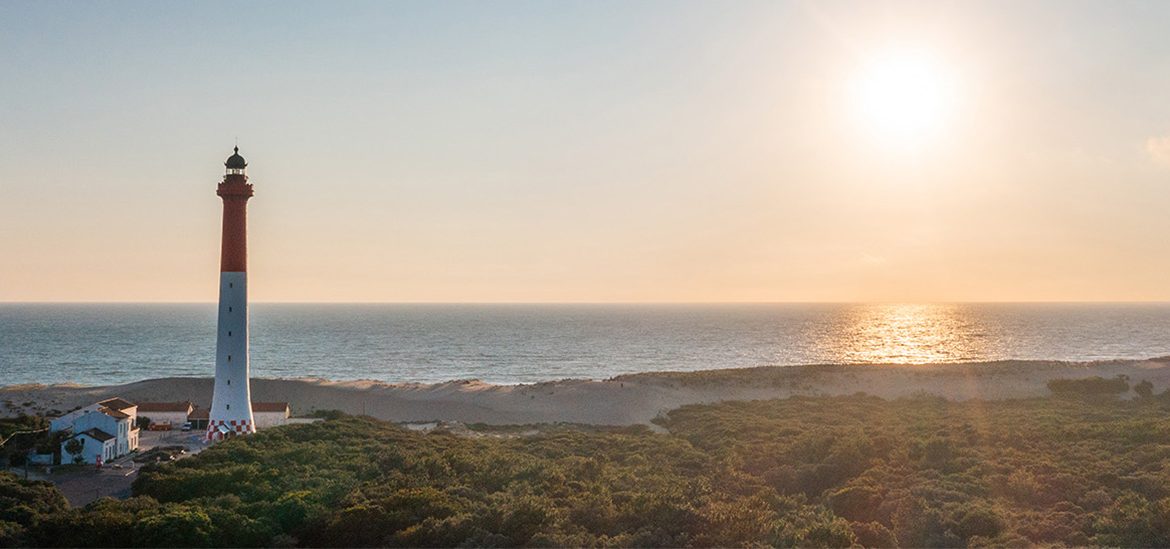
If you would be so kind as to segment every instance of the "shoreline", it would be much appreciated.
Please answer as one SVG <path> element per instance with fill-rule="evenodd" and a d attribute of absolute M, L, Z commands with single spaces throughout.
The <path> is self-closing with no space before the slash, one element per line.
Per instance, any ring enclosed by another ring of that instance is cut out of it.
<path fill-rule="evenodd" d="M 832 364 L 624 374 L 602 381 L 569 379 L 528 384 L 498 385 L 471 379 L 431 384 L 366 381 L 337 381 L 315 378 L 284 379 L 254 378 L 251 385 L 253 401 L 289 401 L 294 415 L 306 415 L 319 410 L 335 410 L 397 422 L 425 422 L 438 421 L 495 424 L 577 423 L 599 425 L 649 424 L 656 416 L 681 406 L 733 400 L 763 400 L 795 396 L 846 395 L 862 392 L 887 399 L 924 394 L 955 400 L 979 399 L 993 400 L 1048 396 L 1047 382 L 1053 379 L 1128 376 L 1132 385 L 1147 379 L 1158 393 L 1170 387 L 1170 356 L 1141 360 L 1112 360 L 1088 362 L 1022 361 L 916 364 Z M 210 403 L 212 378 L 170 377 L 106 386 L 24 384 L 0 387 L 0 418 L 18 415 L 52 415 L 116 395 L 137 402 L 190 400 L 203 407 Z"/>

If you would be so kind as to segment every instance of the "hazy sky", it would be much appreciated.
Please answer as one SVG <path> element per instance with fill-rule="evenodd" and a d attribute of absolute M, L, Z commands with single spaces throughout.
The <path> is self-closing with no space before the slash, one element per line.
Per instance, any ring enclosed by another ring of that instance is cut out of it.
<path fill-rule="evenodd" d="M 214 191 L 237 136 L 257 193 L 250 205 L 250 290 L 257 301 L 870 301 L 1170 300 L 1170 2 L 605 2 L 1 2 L 0 24 L 0 301 L 214 301 L 217 297 L 220 202 Z M 859 108 L 858 81 L 892 52 L 916 52 L 948 88 L 945 110 L 910 145 L 879 127 Z"/>

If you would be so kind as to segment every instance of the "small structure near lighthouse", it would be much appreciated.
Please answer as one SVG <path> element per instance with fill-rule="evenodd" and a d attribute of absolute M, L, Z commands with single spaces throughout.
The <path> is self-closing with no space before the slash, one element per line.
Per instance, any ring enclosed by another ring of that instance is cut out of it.
<path fill-rule="evenodd" d="M 226 174 L 216 190 L 223 202 L 222 236 L 215 379 L 206 435 L 209 440 L 220 440 L 227 437 L 255 432 L 249 380 L 249 324 L 247 291 L 246 214 L 247 201 L 253 196 L 253 188 L 246 175 L 246 163 L 237 146 L 225 163 Z"/>

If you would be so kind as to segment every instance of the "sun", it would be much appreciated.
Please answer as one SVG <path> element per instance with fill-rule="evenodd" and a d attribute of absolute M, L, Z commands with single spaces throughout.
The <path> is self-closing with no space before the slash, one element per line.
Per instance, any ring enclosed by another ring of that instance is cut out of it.
<path fill-rule="evenodd" d="M 853 82 L 851 99 L 866 130 L 882 143 L 896 147 L 915 148 L 928 144 L 946 129 L 947 123 L 954 113 L 957 96 L 954 73 L 950 68 L 926 52 L 909 50 L 885 52 L 872 57 L 858 69 Z"/>

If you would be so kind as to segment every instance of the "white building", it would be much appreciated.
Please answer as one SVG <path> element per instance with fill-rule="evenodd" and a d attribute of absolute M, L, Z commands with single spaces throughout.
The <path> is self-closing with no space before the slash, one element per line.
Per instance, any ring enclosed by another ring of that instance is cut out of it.
<path fill-rule="evenodd" d="M 72 462 L 72 457 L 64 448 L 72 438 L 83 440 L 85 463 L 96 463 L 96 458 L 100 456 L 103 462 L 128 454 L 138 448 L 137 405 L 120 398 L 111 398 L 66 414 L 50 421 L 51 432 L 69 431 L 74 435 L 62 443 L 62 460 L 66 463 Z"/>
<path fill-rule="evenodd" d="M 95 464 L 108 462 L 116 457 L 116 438 L 98 429 L 92 429 L 75 434 L 61 443 L 61 464 L 82 463 Z M 70 453 L 68 448 L 71 442 L 76 440 L 80 445 L 81 451 L 75 455 Z"/>
<path fill-rule="evenodd" d="M 190 415 L 194 408 L 193 403 L 189 401 L 179 402 L 144 402 L 138 403 L 138 417 L 149 418 L 152 425 L 169 425 L 173 428 L 177 428 L 187 422 Z"/>
<path fill-rule="evenodd" d="M 288 402 L 253 402 L 251 405 L 256 428 L 260 429 L 278 426 L 287 424 L 291 414 L 290 406 Z"/>

